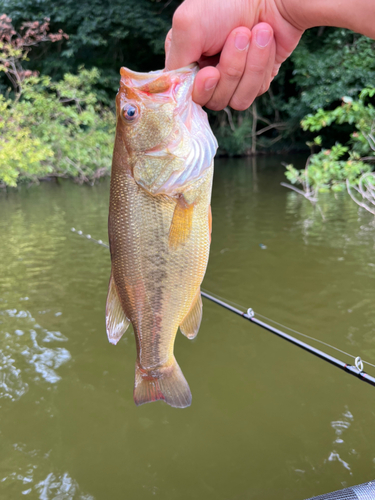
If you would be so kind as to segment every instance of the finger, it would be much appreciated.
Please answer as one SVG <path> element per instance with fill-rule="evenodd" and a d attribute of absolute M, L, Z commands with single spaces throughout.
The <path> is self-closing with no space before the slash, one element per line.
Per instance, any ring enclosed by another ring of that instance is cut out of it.
<path fill-rule="evenodd" d="M 278 75 L 281 65 L 282 64 L 279 64 L 275 63 L 273 69 L 272 74 L 272 78 L 274 78 Z"/>
<path fill-rule="evenodd" d="M 175 12 L 172 22 L 172 29 L 171 38 L 166 59 L 166 69 L 171 70 L 186 66 L 194 62 L 199 60 L 203 52 L 204 34 L 197 21 L 197 13 L 193 16 L 183 2 Z"/>
<path fill-rule="evenodd" d="M 265 69 L 265 74 L 263 82 L 258 93 L 258 97 L 266 92 L 267 92 L 270 86 L 271 82 L 273 78 L 273 70 L 275 65 L 276 47 L 276 43 L 274 39 L 274 37 L 271 42 L 271 45 L 270 56 Z"/>
<path fill-rule="evenodd" d="M 167 58 L 171 44 L 172 36 L 172 29 L 170 29 L 167 34 L 165 41 L 165 50 L 166 58 Z"/>
<path fill-rule="evenodd" d="M 264 81 L 272 49 L 273 33 L 272 27 L 265 23 L 260 23 L 253 28 L 244 74 L 230 102 L 230 106 L 237 110 L 245 110 L 250 106 L 258 94 L 261 87 Z"/>
<path fill-rule="evenodd" d="M 215 67 L 209 66 L 200 70 L 197 75 L 195 80 L 192 97 L 195 102 L 203 107 L 210 100 L 215 90 L 216 86 L 220 79 L 220 71 Z"/>
<path fill-rule="evenodd" d="M 232 31 L 229 35 L 222 50 L 219 63 L 217 67 L 220 73 L 220 81 L 216 87 L 212 97 L 207 105 L 210 109 L 219 110 L 227 106 L 233 95 L 243 75 L 245 69 L 247 54 L 249 48 L 251 33 L 249 29 L 245 27 L 239 27 Z"/>

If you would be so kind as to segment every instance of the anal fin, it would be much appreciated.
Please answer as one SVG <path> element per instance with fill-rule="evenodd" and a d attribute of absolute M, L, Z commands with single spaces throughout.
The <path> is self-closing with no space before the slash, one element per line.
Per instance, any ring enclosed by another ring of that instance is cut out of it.
<path fill-rule="evenodd" d="M 114 279 L 111 272 L 106 305 L 106 329 L 109 342 L 116 345 L 128 328 L 130 323 L 123 310 L 117 291 Z"/>
<path fill-rule="evenodd" d="M 198 288 L 197 292 L 194 298 L 190 309 L 180 326 L 180 330 L 186 337 L 190 339 L 194 339 L 198 333 L 202 318 L 202 308 L 203 310 L 200 288 Z"/>
<path fill-rule="evenodd" d="M 192 226 L 194 206 L 193 204 L 187 205 L 182 196 L 177 202 L 174 212 L 169 233 L 169 245 L 171 249 L 176 249 L 180 246 L 186 242 L 190 234 Z"/>

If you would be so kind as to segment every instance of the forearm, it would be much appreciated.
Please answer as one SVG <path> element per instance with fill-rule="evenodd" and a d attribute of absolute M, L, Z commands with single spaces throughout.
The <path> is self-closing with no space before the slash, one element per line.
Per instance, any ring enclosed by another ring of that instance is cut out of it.
<path fill-rule="evenodd" d="M 349 29 L 375 39 L 375 0 L 275 0 L 283 17 L 297 27 L 304 30 L 316 26 L 330 26 L 341 27 Z"/>

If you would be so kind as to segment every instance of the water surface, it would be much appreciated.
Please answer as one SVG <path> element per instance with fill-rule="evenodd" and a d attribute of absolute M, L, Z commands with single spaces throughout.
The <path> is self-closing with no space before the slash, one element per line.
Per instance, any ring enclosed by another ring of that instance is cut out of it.
<path fill-rule="evenodd" d="M 110 500 L 159 498 L 165 500 L 298 500 L 375 478 L 375 389 L 206 300 L 203 321 L 197 340 L 190 342 L 179 333 L 174 351 L 193 392 L 193 406 L 182 411 L 159 402 L 136 408 L 132 399 L 135 353 L 134 336 L 129 332 L 115 348 L 107 342 L 104 327 L 104 311 L 110 268 L 108 250 L 70 232 L 71 226 L 107 241 L 108 180 L 92 188 L 66 182 L 61 185 L 49 183 L 0 195 L 0 499 Z M 217 160 L 212 203 L 213 235 L 210 260 L 203 288 L 281 323 L 375 363 L 375 251 L 375 218 L 357 207 L 346 194 L 321 196 L 320 211 L 303 198 L 279 185 L 283 178 L 282 157 L 256 160 Z M 326 351 L 352 364 L 353 359 L 324 347 Z M 375 368 L 365 365 L 366 370 L 375 376 Z"/>

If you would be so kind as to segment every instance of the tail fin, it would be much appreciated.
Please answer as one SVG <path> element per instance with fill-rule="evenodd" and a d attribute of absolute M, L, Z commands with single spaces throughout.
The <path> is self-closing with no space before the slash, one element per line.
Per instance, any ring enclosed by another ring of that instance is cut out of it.
<path fill-rule="evenodd" d="M 153 371 L 147 371 L 142 368 L 137 360 L 135 372 L 134 400 L 137 406 L 142 404 L 159 400 L 163 400 L 172 407 L 183 408 L 190 406 L 192 398 L 189 386 L 174 356 L 173 361 L 169 366 L 161 367 Z"/>

